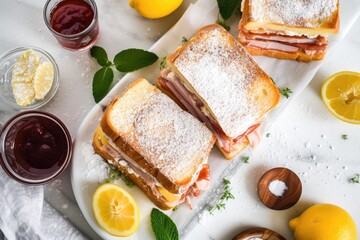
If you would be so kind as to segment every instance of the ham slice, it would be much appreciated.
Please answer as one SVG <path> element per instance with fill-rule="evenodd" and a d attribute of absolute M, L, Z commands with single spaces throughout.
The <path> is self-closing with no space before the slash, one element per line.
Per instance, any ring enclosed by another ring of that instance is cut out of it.
<path fill-rule="evenodd" d="M 249 127 L 249 129 L 239 136 L 235 138 L 231 138 L 226 135 L 216 120 L 212 115 L 204 113 L 205 106 L 202 102 L 196 95 L 192 93 L 183 85 L 181 81 L 176 75 L 176 74 L 169 69 L 166 69 L 161 72 L 161 75 L 158 81 L 161 87 L 172 94 L 183 106 L 187 110 L 194 116 L 202 122 L 214 133 L 217 138 L 219 144 L 223 151 L 229 154 L 233 151 L 236 151 L 239 146 L 242 142 L 242 138 L 249 134 L 261 125 L 257 123 Z"/>
<path fill-rule="evenodd" d="M 197 179 L 180 198 L 176 201 L 169 203 L 165 198 L 159 191 L 157 187 L 157 181 L 149 173 L 145 172 L 139 167 L 137 163 L 118 148 L 111 145 L 112 144 L 108 144 L 103 146 L 102 145 L 102 149 L 108 153 L 114 160 L 118 159 L 119 164 L 126 167 L 131 169 L 133 171 L 138 175 L 144 180 L 146 184 L 157 198 L 162 198 L 164 202 L 166 200 L 170 206 L 176 206 L 180 204 L 185 201 L 186 201 L 191 209 L 192 209 L 191 201 L 190 196 L 198 197 L 202 191 L 207 190 L 210 185 L 210 170 L 208 164 L 204 164 L 198 175 Z"/>
<path fill-rule="evenodd" d="M 245 29 L 240 24 L 239 31 L 239 38 L 241 42 L 245 45 L 250 48 L 269 50 L 275 50 L 281 52 L 291 53 L 295 53 L 301 51 L 308 55 L 314 55 L 320 53 L 325 53 L 327 46 L 327 39 L 323 36 L 319 36 L 312 38 L 305 36 L 291 36 L 284 33 L 277 33 L 272 31 L 254 30 L 249 31 Z"/>

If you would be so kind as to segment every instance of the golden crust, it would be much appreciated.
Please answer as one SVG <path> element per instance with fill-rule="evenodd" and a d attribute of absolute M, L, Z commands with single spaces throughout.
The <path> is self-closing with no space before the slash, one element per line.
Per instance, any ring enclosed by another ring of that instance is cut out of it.
<path fill-rule="evenodd" d="M 262 29 L 267 30 L 281 32 L 295 32 L 306 35 L 323 35 L 334 34 L 338 32 L 340 27 L 339 10 L 339 4 L 340 6 L 339 0 L 337 4 L 337 9 L 332 15 L 332 16 L 322 22 L 319 27 L 311 28 L 301 25 L 304 23 L 299 23 L 299 26 L 289 26 L 280 24 L 272 23 L 267 23 L 253 22 L 251 14 L 251 8 L 250 4 L 251 0 L 244 0 L 244 6 L 242 16 L 240 23 L 245 29 L 250 30 Z"/>
<path fill-rule="evenodd" d="M 285 59 L 295 60 L 303 62 L 309 62 L 313 60 L 320 60 L 324 59 L 325 54 L 321 53 L 319 53 L 312 55 L 308 55 L 300 51 L 299 51 L 295 53 L 289 53 L 280 51 L 272 50 L 259 49 L 248 47 L 246 47 L 246 48 L 250 54 L 255 55 L 262 55 L 274 58 Z"/>
<path fill-rule="evenodd" d="M 96 153 L 98 154 L 105 159 L 111 161 L 113 165 L 126 175 L 133 183 L 137 185 L 154 204 L 158 207 L 163 210 L 169 210 L 175 207 L 176 206 L 171 205 L 164 197 L 159 198 L 155 196 L 150 188 L 142 178 L 138 177 L 134 174 L 130 174 L 127 168 L 121 165 L 116 161 L 105 151 L 102 149 L 103 143 L 99 140 L 101 137 L 98 133 L 98 131 L 95 131 L 95 133 L 93 137 L 93 147 Z M 100 125 L 99 128 L 101 128 Z"/>

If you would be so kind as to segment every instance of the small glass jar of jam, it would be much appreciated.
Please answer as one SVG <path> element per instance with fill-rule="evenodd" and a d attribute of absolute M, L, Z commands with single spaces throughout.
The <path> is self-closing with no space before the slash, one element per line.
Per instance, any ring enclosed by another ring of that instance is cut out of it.
<path fill-rule="evenodd" d="M 65 126 L 58 118 L 51 114 L 40 111 L 26 111 L 16 115 L 6 122 L 0 131 L 0 163 L 6 173 L 15 180 L 21 183 L 32 185 L 38 185 L 47 183 L 57 178 L 65 169 L 69 164 L 72 154 L 72 143 L 70 134 Z"/>
<path fill-rule="evenodd" d="M 47 0 L 47 1 L 44 7 L 43 14 L 44 20 L 47 26 L 59 43 L 61 45 L 66 49 L 76 51 L 88 49 L 96 42 L 99 33 L 98 14 L 96 4 L 94 0 Z"/>

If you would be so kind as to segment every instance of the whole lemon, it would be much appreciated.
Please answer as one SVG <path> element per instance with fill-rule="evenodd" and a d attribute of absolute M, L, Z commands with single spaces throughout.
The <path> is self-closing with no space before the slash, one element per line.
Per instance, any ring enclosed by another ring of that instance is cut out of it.
<path fill-rule="evenodd" d="M 294 234 L 295 240 L 357 240 L 356 226 L 351 216 L 343 209 L 337 206 L 330 204 L 316 204 L 303 212 L 300 216 L 293 219 L 289 222 L 289 226 Z"/>
<path fill-rule="evenodd" d="M 155 19 L 164 17 L 170 14 L 174 11 L 180 6 L 183 1 L 184 0 L 129 0 L 129 6 L 135 9 L 138 13 L 144 17 L 152 19 Z"/>

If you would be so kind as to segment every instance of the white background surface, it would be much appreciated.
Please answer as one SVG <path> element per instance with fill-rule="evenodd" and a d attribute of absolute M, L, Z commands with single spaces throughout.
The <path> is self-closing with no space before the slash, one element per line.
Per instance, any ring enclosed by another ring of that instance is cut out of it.
<path fill-rule="evenodd" d="M 359 230 L 360 222 L 360 185 L 350 184 L 347 179 L 360 171 L 360 126 L 343 123 L 328 113 L 321 101 L 319 91 L 324 79 L 337 71 L 346 70 L 360 71 L 360 61 L 358 57 L 360 53 L 360 21 L 356 22 L 351 32 L 324 63 L 309 86 L 291 103 L 272 127 L 269 138 L 264 138 L 247 165 L 243 164 L 231 180 L 235 199 L 228 202 L 225 211 L 215 212 L 214 216 L 205 214 L 201 219 L 198 226 L 188 235 L 188 239 L 228 239 L 250 226 L 259 226 L 271 228 L 282 234 L 288 239 L 292 239 L 287 223 L 291 218 L 298 215 L 307 207 L 315 203 L 333 203 L 346 209 L 354 218 Z M 51 53 L 60 67 L 61 82 L 59 90 L 54 99 L 42 109 L 53 113 L 62 119 L 74 137 L 82 120 L 94 104 L 91 93 L 91 84 L 93 73 L 99 68 L 86 52 L 76 53 L 67 51 L 61 48 L 46 28 L 42 18 L 42 8 L 44 1 L 8 1 L 0 1 L 0 54 L 17 46 L 30 45 L 41 47 Z M 144 20 L 127 6 L 127 1 L 112 0 L 105 3 L 98 1 L 100 25 L 100 37 L 97 44 L 107 49 L 110 58 L 123 49 L 131 47 L 148 48 L 174 24 L 189 3 L 188 1 L 172 16 L 159 20 Z M 303 184 L 303 194 L 298 204 L 286 211 L 273 211 L 263 206 L 256 195 L 257 182 L 263 173 L 271 168 L 280 166 L 288 167 L 298 174 Z M 97 238 L 80 214 L 74 200 L 67 171 L 59 181 L 45 187 L 45 199 L 90 237 Z M 341 139 L 341 134 L 347 134 L 349 139 L 345 141 Z M 1 112 L 0 120 L 8 117 Z M 116 77 L 122 77 L 119 73 Z"/>

